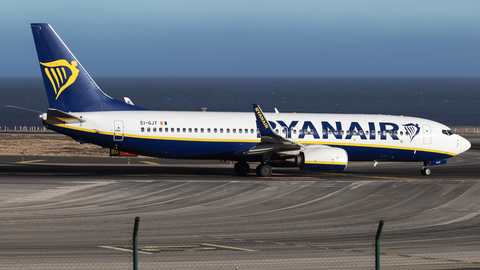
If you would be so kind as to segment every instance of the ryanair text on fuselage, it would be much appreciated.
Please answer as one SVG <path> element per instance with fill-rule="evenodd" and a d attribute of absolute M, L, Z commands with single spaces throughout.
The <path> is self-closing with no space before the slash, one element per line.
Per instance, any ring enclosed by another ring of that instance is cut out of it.
<path fill-rule="evenodd" d="M 268 121 L 273 129 L 277 129 L 277 122 L 280 127 L 279 128 L 285 135 L 286 138 L 292 138 L 292 133 L 299 129 L 298 139 L 303 139 L 307 136 L 313 136 L 314 139 L 327 139 L 331 136 L 337 139 L 346 139 L 359 138 L 363 140 L 374 140 L 376 139 L 385 140 L 389 137 L 394 140 L 400 140 L 398 136 L 400 127 L 396 124 L 391 122 L 381 122 L 377 123 L 373 122 L 368 122 L 368 129 L 364 129 L 359 122 L 350 122 L 348 129 L 344 130 L 340 121 L 336 121 L 333 125 L 329 122 L 325 121 L 321 121 L 321 133 L 319 133 L 316 126 L 310 121 L 304 121 L 302 125 L 299 125 L 299 121 L 293 121 L 288 125 L 283 121 L 277 119 L 276 123 L 272 121 Z M 409 123 L 409 124 L 402 125 L 408 128 L 399 132 L 404 132 L 412 140 L 420 131 L 418 124 Z"/>

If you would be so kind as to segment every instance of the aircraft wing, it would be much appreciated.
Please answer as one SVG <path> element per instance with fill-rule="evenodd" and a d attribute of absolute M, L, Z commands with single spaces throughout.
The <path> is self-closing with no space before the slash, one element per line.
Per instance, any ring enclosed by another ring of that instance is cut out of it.
<path fill-rule="evenodd" d="M 256 155 L 273 153 L 280 154 L 291 154 L 293 150 L 293 152 L 298 152 L 303 149 L 305 149 L 305 146 L 294 141 L 283 137 L 275 133 L 263 113 L 259 105 L 253 103 L 253 107 L 256 118 L 256 123 L 261 135 L 261 142 L 257 145 L 243 154 L 248 155 Z"/>

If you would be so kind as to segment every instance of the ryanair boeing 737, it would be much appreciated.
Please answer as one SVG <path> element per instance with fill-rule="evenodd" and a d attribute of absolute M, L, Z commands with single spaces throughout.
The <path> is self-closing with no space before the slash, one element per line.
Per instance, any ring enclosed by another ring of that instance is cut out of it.
<path fill-rule="evenodd" d="M 382 161 L 423 162 L 421 173 L 428 176 L 431 172 L 429 166 L 447 163 L 446 159 L 464 152 L 470 148 L 470 142 L 454 133 L 445 125 L 429 120 L 411 117 L 379 115 L 318 114 L 300 113 L 264 113 L 258 105 L 253 104 L 253 113 L 217 112 L 151 111 L 109 97 L 100 89 L 49 24 L 35 23 L 31 26 L 50 108 L 42 116 L 43 123 L 47 128 L 71 137 L 76 140 L 136 154 L 161 158 L 212 159 L 238 161 L 233 168 L 238 175 L 246 175 L 250 170 L 249 162 L 261 162 L 255 172 L 260 176 L 271 176 L 272 166 L 289 164 L 307 170 L 345 170 L 349 161 Z"/>

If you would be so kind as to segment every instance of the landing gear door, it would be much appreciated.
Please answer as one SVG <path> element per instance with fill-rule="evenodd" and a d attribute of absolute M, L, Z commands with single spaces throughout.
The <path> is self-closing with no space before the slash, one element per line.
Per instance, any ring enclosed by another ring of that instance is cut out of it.
<path fill-rule="evenodd" d="M 429 125 L 423 125 L 423 130 L 424 144 L 428 144 L 427 145 L 431 144 L 432 140 L 431 131 L 431 129 Z"/>
<path fill-rule="evenodd" d="M 114 120 L 114 133 L 113 140 L 116 141 L 123 141 L 124 134 L 124 130 L 123 121 L 121 120 Z"/>

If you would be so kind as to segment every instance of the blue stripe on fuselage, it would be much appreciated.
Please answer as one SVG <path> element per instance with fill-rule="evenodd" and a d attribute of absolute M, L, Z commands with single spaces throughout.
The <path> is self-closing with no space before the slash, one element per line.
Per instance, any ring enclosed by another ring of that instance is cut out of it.
<path fill-rule="evenodd" d="M 113 141 L 113 135 L 82 131 L 54 125 L 47 125 L 49 129 L 62 133 L 85 142 L 91 143 L 111 148 L 116 148 L 122 151 L 148 156 L 171 158 L 210 159 L 248 160 L 255 161 L 260 159 L 255 156 L 242 156 L 241 151 L 254 147 L 258 143 L 252 142 L 204 141 L 174 140 L 147 138 L 140 138 L 125 136 L 122 141 Z M 441 153 L 408 149 L 402 149 L 374 146 L 376 147 L 348 145 L 337 144 L 333 145 L 324 144 L 328 146 L 341 148 L 347 151 L 349 161 L 368 161 L 377 160 L 400 161 L 425 161 L 445 159 L 452 157 L 452 155 Z"/>

